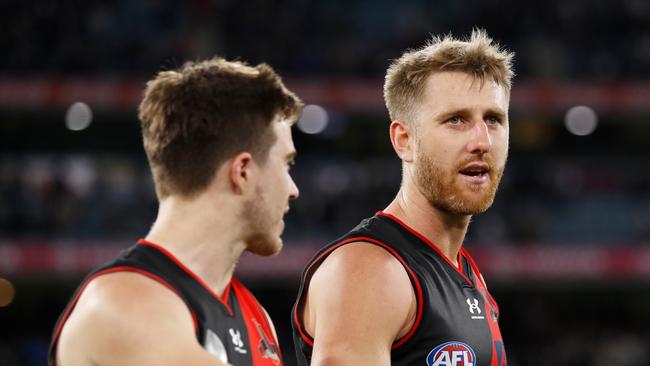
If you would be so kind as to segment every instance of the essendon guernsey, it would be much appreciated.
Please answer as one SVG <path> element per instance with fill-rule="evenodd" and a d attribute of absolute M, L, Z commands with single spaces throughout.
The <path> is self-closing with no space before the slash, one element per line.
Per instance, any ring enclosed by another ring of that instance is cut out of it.
<path fill-rule="evenodd" d="M 275 366 L 282 365 L 281 356 L 277 342 L 265 312 L 255 298 L 243 285 L 233 278 L 227 287 L 223 297 L 218 296 L 195 274 L 162 247 L 141 239 L 138 244 L 121 253 L 114 261 L 96 270 L 88 276 L 77 290 L 56 324 L 49 353 L 49 366 L 56 366 L 56 347 L 61 330 L 88 283 L 95 278 L 104 274 L 125 271 L 139 273 L 163 284 L 180 296 L 192 314 L 197 341 L 218 360 L 240 366 Z"/>
<path fill-rule="evenodd" d="M 393 343 L 391 354 L 391 365 L 396 366 L 427 365 L 432 366 L 507 366 L 504 346 L 498 324 L 498 306 L 489 293 L 477 267 L 465 249 L 461 249 L 458 259 L 459 267 L 454 265 L 427 239 L 390 214 L 379 212 L 374 216 L 364 220 L 350 232 L 319 251 L 307 266 L 303 274 L 299 295 L 292 314 L 293 335 L 299 366 L 309 366 L 314 339 L 303 329 L 301 313 L 304 305 L 304 299 L 311 278 L 318 267 L 335 249 L 352 242 L 366 242 L 382 247 L 401 262 L 409 276 L 417 299 L 417 310 L 415 323 L 407 335 Z"/>

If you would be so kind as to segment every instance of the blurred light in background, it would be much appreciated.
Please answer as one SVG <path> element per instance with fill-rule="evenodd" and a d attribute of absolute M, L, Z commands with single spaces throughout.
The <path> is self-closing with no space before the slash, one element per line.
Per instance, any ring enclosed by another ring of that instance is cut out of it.
<path fill-rule="evenodd" d="M 12 283 L 4 278 L 0 278 L 0 307 L 5 307 L 12 303 L 15 293 L 14 287 Z"/>
<path fill-rule="evenodd" d="M 330 196 L 336 196 L 348 189 L 351 179 L 349 174 L 349 170 L 342 166 L 335 164 L 323 166 L 320 171 L 316 176 L 316 186 L 319 187 L 320 191 Z"/>
<path fill-rule="evenodd" d="M 565 116 L 565 125 L 568 131 L 573 134 L 579 136 L 585 136 L 593 133 L 597 126 L 597 114 L 592 108 L 585 106 L 575 106 L 568 110 Z"/>
<path fill-rule="evenodd" d="M 325 130 L 327 126 L 329 121 L 329 117 L 327 111 L 323 107 L 316 105 L 308 105 L 304 107 L 303 112 L 297 124 L 299 129 L 303 132 L 307 134 L 316 134 L 320 133 Z"/>
<path fill-rule="evenodd" d="M 92 111 L 90 107 L 86 104 L 82 102 L 76 102 L 69 107 L 66 113 L 65 121 L 67 129 L 74 131 L 80 131 L 85 129 L 89 126 L 92 121 Z"/>

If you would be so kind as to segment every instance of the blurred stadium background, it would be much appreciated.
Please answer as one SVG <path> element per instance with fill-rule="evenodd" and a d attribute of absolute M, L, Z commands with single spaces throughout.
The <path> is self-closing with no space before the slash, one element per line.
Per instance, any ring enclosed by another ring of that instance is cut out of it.
<path fill-rule="evenodd" d="M 468 35 L 474 25 L 482 27 L 516 54 L 516 77 L 511 106 L 511 159 L 493 209 L 474 219 L 466 244 L 479 263 L 502 310 L 501 324 L 511 366 L 650 366 L 650 3 L 646 0 L 599 1 L 555 0 L 536 2 L 482 0 L 468 1 L 305 0 L 79 1 L 4 1 L 0 18 L 0 157 L 0 366 L 43 365 L 52 326 L 72 292 L 84 274 L 145 234 L 156 213 L 156 202 L 141 143 L 135 110 L 146 80 L 159 70 L 215 55 L 271 64 L 309 105 L 293 135 L 300 155 L 293 173 L 302 194 L 287 218 L 285 251 L 276 258 L 260 260 L 246 255 L 238 267 L 239 276 L 251 287 L 275 319 L 287 365 L 294 365 L 288 313 L 297 290 L 299 270 L 315 250 L 369 215 L 385 207 L 398 189 L 401 167 L 388 142 L 388 118 L 380 95 L 385 68 L 407 48 L 421 46 L 430 34 Z"/>

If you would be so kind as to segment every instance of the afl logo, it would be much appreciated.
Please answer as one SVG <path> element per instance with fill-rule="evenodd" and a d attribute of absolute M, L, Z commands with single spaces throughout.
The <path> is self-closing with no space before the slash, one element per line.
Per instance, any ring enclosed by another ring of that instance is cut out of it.
<path fill-rule="evenodd" d="M 475 359 L 475 353 L 469 345 L 461 342 L 452 341 L 440 345 L 431 350 L 427 357 L 427 366 L 473 366 L 476 364 Z"/>

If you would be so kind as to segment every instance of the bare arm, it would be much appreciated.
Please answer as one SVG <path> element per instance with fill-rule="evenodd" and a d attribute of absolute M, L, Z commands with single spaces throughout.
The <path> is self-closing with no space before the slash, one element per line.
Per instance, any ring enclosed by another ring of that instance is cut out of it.
<path fill-rule="evenodd" d="M 81 296 L 77 305 L 63 328 L 58 345 L 57 358 L 59 366 L 114 365 L 191 365 L 224 366 L 217 359 L 205 351 L 196 340 L 191 314 L 182 300 L 170 290 L 153 280 L 135 273 L 121 272 L 100 276 L 92 281 Z"/>
<path fill-rule="evenodd" d="M 306 331 L 314 337 L 314 343 L 311 366 L 375 365 L 391 365 L 390 354 L 393 342 L 408 332 L 414 322 L 417 304 L 415 294 L 406 271 L 399 261 L 383 249 L 369 243 L 354 243 L 335 250 L 319 267 L 311 279 L 303 314 Z"/>

